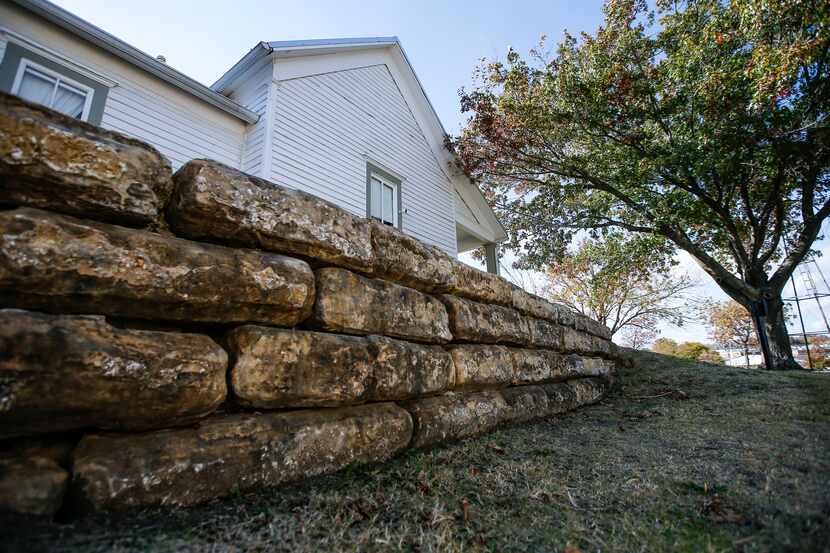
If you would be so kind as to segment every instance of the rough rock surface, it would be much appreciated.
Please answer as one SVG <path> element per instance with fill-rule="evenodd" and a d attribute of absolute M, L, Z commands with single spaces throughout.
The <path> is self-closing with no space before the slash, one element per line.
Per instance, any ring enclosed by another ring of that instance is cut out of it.
<path fill-rule="evenodd" d="M 546 320 L 530 317 L 526 317 L 530 330 L 531 340 L 531 344 L 537 347 L 559 350 L 563 349 L 563 337 L 564 327 L 550 322 Z"/>
<path fill-rule="evenodd" d="M 235 359 L 230 381 L 235 396 L 241 405 L 263 408 L 274 408 L 346 405 L 360 403 L 367 399 L 372 380 L 374 360 L 370 353 L 368 340 L 359 337 L 316 332 L 279 329 L 255 326 L 242 326 L 228 333 L 227 343 Z"/>
<path fill-rule="evenodd" d="M 60 466 L 65 467 L 69 466 L 71 454 L 81 437 L 80 433 L 72 432 L 62 432 L 54 434 L 39 434 L 0 441 L 0 459 L 41 457 L 55 461 Z"/>
<path fill-rule="evenodd" d="M 568 356 L 556 352 L 537 349 L 510 349 L 514 366 L 514 384 L 530 384 L 562 380 L 569 376 L 569 365 Z"/>
<path fill-rule="evenodd" d="M 0 300 L 7 305 L 53 311 L 92 313 L 127 317 L 198 322 L 231 322 L 256 321 L 282 326 L 294 326 L 310 314 L 314 296 L 314 275 L 306 262 L 278 255 L 197 243 L 137 230 L 72 218 L 28 208 L 0 212 Z"/>
<path fill-rule="evenodd" d="M 453 363 L 449 353 L 440 346 L 417 344 L 380 336 L 368 336 L 370 354 L 374 360 L 373 381 L 368 400 L 373 401 L 400 400 L 437 393 L 452 388 L 455 380 Z"/>
<path fill-rule="evenodd" d="M 0 460 L 0 510 L 25 515 L 53 515 L 61 505 L 62 499 L 66 490 L 69 477 L 68 473 L 53 460 L 40 457 L 22 457 L 13 459 L 5 458 Z"/>
<path fill-rule="evenodd" d="M 609 328 L 599 322 L 581 315 L 586 331 L 598 337 L 608 340 L 612 340 L 612 334 Z"/>
<path fill-rule="evenodd" d="M 194 160 L 181 167 L 174 176 L 175 190 L 167 212 L 168 223 L 177 234 L 193 239 L 210 239 L 272 251 L 298 255 L 322 262 L 346 267 L 363 272 L 371 272 L 373 256 L 368 220 L 353 215 L 331 203 L 318 197 L 301 191 L 288 189 L 210 160 Z"/>
<path fill-rule="evenodd" d="M 560 313 L 569 309 L 565 306 L 551 302 L 539 296 L 530 293 L 518 287 L 514 287 L 511 294 L 512 300 L 512 306 L 523 314 L 555 323 L 560 323 Z"/>
<path fill-rule="evenodd" d="M 609 383 L 607 379 L 601 378 L 582 378 L 563 382 L 540 385 L 548 396 L 549 414 L 560 414 L 581 406 L 589 405 L 600 400 L 609 389 Z"/>
<path fill-rule="evenodd" d="M 575 354 L 563 354 L 551 351 L 535 349 L 510 349 L 514 367 L 514 384 L 531 384 L 556 381 L 561 381 L 567 379 L 587 377 L 607 377 L 611 375 L 614 366 L 613 362 L 598 358 L 587 357 Z"/>
<path fill-rule="evenodd" d="M 509 420 L 510 409 L 500 392 L 494 390 L 469 393 L 452 393 L 405 402 L 401 403 L 412 415 L 414 430 L 411 447 L 424 447 L 456 440 L 493 430 L 502 420 Z"/>
<path fill-rule="evenodd" d="M 313 324 L 324 330 L 352 334 L 376 334 L 424 342 L 443 343 L 452 339 L 446 310 L 439 300 L 410 288 L 380 280 L 363 277 L 343 269 L 324 268 L 316 270 L 317 284 L 317 297 L 314 307 Z"/>
<path fill-rule="evenodd" d="M 577 377 L 603 377 L 607 378 L 612 376 L 615 370 L 615 366 L 614 362 L 600 358 L 587 357 L 573 355 L 569 356 L 572 360 L 570 366 L 572 372 L 572 376 Z"/>
<path fill-rule="evenodd" d="M 455 384 L 457 389 L 470 389 L 492 387 L 502 387 L 510 384 L 513 380 L 513 361 L 510 350 L 503 346 L 479 345 L 461 345 L 449 347 L 455 369 Z"/>
<path fill-rule="evenodd" d="M 509 416 L 508 421 L 514 423 L 525 422 L 546 416 L 549 412 L 549 399 L 543 388 L 536 386 L 517 386 L 502 390 L 502 394 L 509 408 Z"/>
<path fill-rule="evenodd" d="M 512 306 L 523 314 L 583 331 L 604 339 L 611 340 L 611 331 L 604 325 L 584 315 L 575 312 L 563 305 L 549 301 L 536 295 L 529 293 L 515 286 L 512 291 Z"/>
<path fill-rule="evenodd" d="M 449 314 L 451 332 L 455 340 L 482 343 L 503 343 L 527 345 L 532 341 L 529 319 L 523 316 L 516 310 L 502 306 L 483 304 L 449 295 L 444 295 L 440 297 L 444 303 Z"/>
<path fill-rule="evenodd" d="M 563 333 L 562 350 L 571 353 L 575 353 L 589 355 L 612 356 L 615 354 L 615 347 L 613 343 L 608 340 L 580 331 L 570 328 L 564 328 Z"/>
<path fill-rule="evenodd" d="M 0 204 L 33 206 L 121 224 L 142 225 L 158 221 L 172 189 L 170 164 L 158 151 L 146 144 L 114 132 L 107 131 L 0 92 Z"/>
<path fill-rule="evenodd" d="M 449 354 L 442 347 L 412 343 L 380 336 L 363 337 L 297 330 L 287 330 L 245 325 L 230 332 L 226 341 L 236 360 L 231 375 L 231 384 L 237 400 L 242 405 L 263 408 L 272 408 L 351 405 L 369 401 L 400 400 L 449 390 L 453 384 L 453 365 Z"/>
<path fill-rule="evenodd" d="M 583 379 L 571 380 L 565 383 L 572 391 L 577 405 L 582 406 L 595 403 L 601 399 L 608 390 L 610 385 L 607 379 L 597 378 L 587 378 Z"/>
<path fill-rule="evenodd" d="M 453 269 L 449 292 L 456 295 L 486 303 L 494 303 L 506 306 L 512 305 L 512 297 L 513 285 L 508 281 L 494 274 L 482 271 L 457 260 L 452 260 Z"/>
<path fill-rule="evenodd" d="M 195 334 L 120 329 L 107 324 L 102 316 L 56 316 L 4 308 L 0 313 L 0 429 L 0 437 L 6 437 L 87 427 L 130 430 L 154 428 L 188 423 L 212 412 L 226 397 L 227 353 L 210 338 Z"/>
<path fill-rule="evenodd" d="M 434 246 L 428 245 L 387 225 L 373 222 L 371 226 L 371 234 L 374 257 L 375 274 L 385 279 L 394 281 L 406 286 L 430 293 L 448 291 L 454 278 L 454 260 L 442 250 Z"/>
<path fill-rule="evenodd" d="M 574 391 L 570 385 L 566 382 L 557 382 L 539 385 L 544 391 L 548 398 L 548 414 L 552 415 L 564 413 L 577 407 L 576 396 Z"/>
<path fill-rule="evenodd" d="M 229 415 L 205 420 L 197 427 L 133 435 L 89 435 L 83 438 L 74 454 L 72 486 L 76 501 L 82 506 L 98 510 L 116 510 L 147 506 L 184 506 L 197 504 L 241 490 L 262 486 L 273 486 L 311 476 L 336 471 L 348 465 L 385 460 L 407 447 L 412 433 L 412 420 L 406 411 L 390 402 L 344 408 L 278 413 Z"/>

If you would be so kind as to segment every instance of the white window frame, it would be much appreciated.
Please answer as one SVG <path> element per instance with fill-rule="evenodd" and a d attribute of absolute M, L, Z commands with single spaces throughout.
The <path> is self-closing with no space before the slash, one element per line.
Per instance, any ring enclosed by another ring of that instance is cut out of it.
<path fill-rule="evenodd" d="M 370 171 L 369 178 L 370 185 L 368 202 L 370 218 L 377 220 L 383 224 L 389 224 L 384 220 L 383 205 L 383 188 L 381 188 L 380 201 L 380 207 L 381 217 L 379 218 L 372 215 L 371 190 L 371 180 L 378 180 L 382 186 L 387 186 L 392 189 L 393 194 L 392 201 L 392 211 L 393 209 L 392 225 L 396 228 L 400 227 L 398 219 L 399 215 L 398 211 L 399 201 L 398 196 L 400 192 L 400 184 L 382 176 L 376 171 Z"/>
<path fill-rule="evenodd" d="M 21 58 L 11 90 L 11 94 L 18 95 L 25 71 L 29 68 L 56 80 L 56 84 L 49 104 L 53 104 L 58 85 L 62 83 L 86 94 L 82 115 L 80 120 L 84 121 L 88 121 L 95 91 L 91 88 L 76 81 L 57 71 L 45 67 L 26 58 Z M 53 110 L 51 105 L 45 106 Z"/>

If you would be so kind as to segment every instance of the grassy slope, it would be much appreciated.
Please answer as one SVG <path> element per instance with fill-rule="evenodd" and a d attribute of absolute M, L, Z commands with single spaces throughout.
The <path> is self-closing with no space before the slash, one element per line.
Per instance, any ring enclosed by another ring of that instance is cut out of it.
<path fill-rule="evenodd" d="M 410 453 L 386 465 L 352 470 L 280 490 L 242 495 L 192 510 L 136 513 L 116 520 L 93 518 L 69 524 L 1 525 L 0 538 L 14 549 L 50 549 L 74 551 L 336 551 L 710 551 L 830 551 L 830 375 L 778 373 L 695 365 L 649 355 L 635 368 L 623 372 L 624 390 L 597 406 L 558 418 L 512 428 L 444 448 Z"/>

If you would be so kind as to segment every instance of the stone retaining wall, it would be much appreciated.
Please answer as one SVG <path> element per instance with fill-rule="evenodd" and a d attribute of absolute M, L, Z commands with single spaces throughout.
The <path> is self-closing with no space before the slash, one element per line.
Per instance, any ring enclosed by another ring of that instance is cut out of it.
<path fill-rule="evenodd" d="M 171 175 L 169 163 L 150 146 L 0 95 L 0 496 L 0 509 L 50 515 L 60 507 L 98 510 L 167 505 L 191 505 L 255 486 L 274 486 L 355 464 L 383 461 L 408 448 L 431 446 L 489 431 L 497 426 L 557 414 L 598 401 L 608 390 L 619 355 L 605 326 L 518 289 L 504 279 L 474 269 L 394 229 L 353 215 L 323 200 L 270 183 L 208 160 L 195 160 Z"/>

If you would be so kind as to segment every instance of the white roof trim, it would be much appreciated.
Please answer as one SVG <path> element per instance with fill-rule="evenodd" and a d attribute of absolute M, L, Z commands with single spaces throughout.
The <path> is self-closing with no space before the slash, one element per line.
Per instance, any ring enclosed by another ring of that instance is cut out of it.
<path fill-rule="evenodd" d="M 63 9 L 45 0 L 11 0 L 16 4 L 85 40 L 92 43 L 114 55 L 172 85 L 248 123 L 255 123 L 259 117 L 256 113 L 242 106 L 142 51 L 113 36 L 94 25 Z"/>

